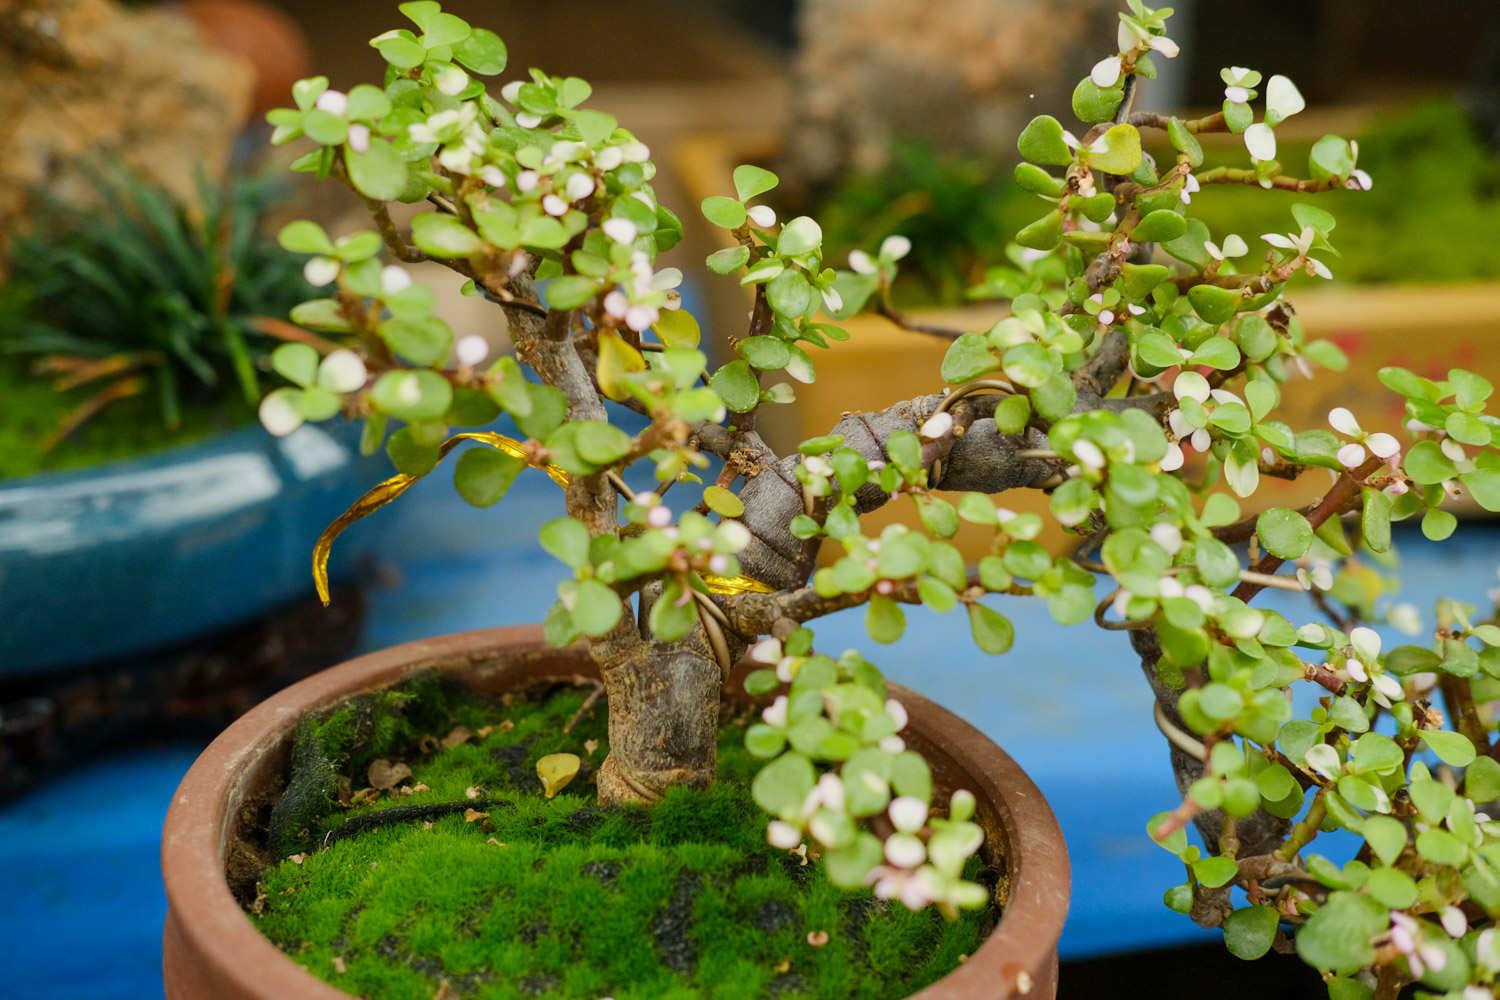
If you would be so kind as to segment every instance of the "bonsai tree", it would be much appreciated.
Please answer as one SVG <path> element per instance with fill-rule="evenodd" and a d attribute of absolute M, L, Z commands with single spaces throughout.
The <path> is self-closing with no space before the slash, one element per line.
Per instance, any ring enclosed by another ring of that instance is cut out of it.
<path fill-rule="evenodd" d="M 459 493 L 481 507 L 499 502 L 518 475 L 547 474 L 561 487 L 566 515 L 541 526 L 539 543 L 572 571 L 544 623 L 550 643 L 588 640 L 608 694 L 610 753 L 597 776 L 602 801 L 652 801 L 671 785 L 711 783 L 721 687 L 742 653 L 758 664 L 745 686 L 774 699 L 746 740 L 767 763 L 752 786 L 777 847 L 813 846 L 836 882 L 948 911 L 986 901 L 962 871 L 981 840 L 967 792 L 934 804 L 928 767 L 901 742 L 905 713 L 863 655 L 819 653 L 809 621 L 861 605 L 872 641 L 896 642 L 911 604 L 966 617 L 979 649 L 1001 655 L 1013 644 L 1003 600 L 1042 600 L 1060 625 L 1088 622 L 1125 633 L 1152 689 L 1182 799 L 1151 821 L 1148 833 L 1186 866 L 1166 904 L 1224 932 L 1232 952 L 1247 959 L 1290 944 L 1328 979 L 1331 997 L 1390 997 L 1414 979 L 1449 997 L 1485 996 L 1500 967 L 1500 825 L 1479 809 L 1500 794 L 1488 704 L 1500 677 L 1500 629 L 1459 600 L 1442 602 L 1430 645 L 1381 646 L 1375 565 L 1389 557 L 1393 522 L 1415 519 L 1436 540 L 1457 526 L 1442 502 L 1459 494 L 1500 509 L 1500 466 L 1485 380 L 1457 369 L 1441 382 L 1391 368 L 1381 378 L 1405 403 L 1407 437 L 1367 432 L 1349 407 L 1332 411 L 1328 427 L 1293 428 L 1275 419 L 1282 393 L 1304 391 L 1314 366 L 1340 367 L 1336 348 L 1306 339 L 1283 292 L 1296 274 L 1330 277 L 1335 219 L 1309 202 L 1294 206 L 1284 234 L 1213 233 L 1191 216 L 1193 195 L 1211 183 L 1317 192 L 1369 186 L 1351 142 L 1329 135 L 1314 145 L 1304 174 L 1277 161 L 1275 127 L 1305 104 L 1290 79 L 1229 67 L 1222 109 L 1199 119 L 1137 109 L 1140 86 L 1178 47 L 1164 34 L 1169 13 L 1131 0 L 1112 49 L 1072 94 L 1079 134 L 1043 114 L 1020 133 L 1018 180 L 1038 197 L 1040 217 L 1016 234 L 1008 316 L 986 331 L 920 330 L 953 340 L 932 389 L 842 421 L 783 455 L 758 433 L 760 415 L 815 377 L 815 354 L 845 337 L 835 318 L 870 303 L 900 321 L 883 296 L 910 244 L 896 236 L 838 269 L 822 258 L 820 226 L 807 216 L 781 221 L 763 200 L 777 178 L 748 164 L 701 211 L 736 240 L 706 264 L 754 291 L 748 324 L 705 343 L 675 292 L 682 274 L 656 261 L 681 238 L 680 219 L 656 199 L 649 150 L 607 113 L 587 108 L 588 84 L 535 71 L 490 93 L 480 78 L 505 70 L 502 40 L 422 0 L 400 8 L 415 25 L 371 40 L 389 64 L 384 85 L 335 90 L 320 76 L 295 86 L 296 107 L 272 112 L 276 141 L 312 140 L 297 166 L 344 183 L 368 202 L 377 230 L 332 238 L 309 221 L 287 226 L 282 244 L 310 255 L 305 275 L 327 295 L 296 307 L 292 318 L 341 346 L 324 356 L 305 342 L 280 346 L 272 363 L 292 384 L 268 395 L 260 415 L 276 433 L 339 411 L 365 418 L 370 447 L 383 440 L 400 473 L 371 490 L 318 543 L 317 575 L 340 528 L 391 501 L 466 441 L 452 472 Z M 486 341 L 432 315 L 432 297 L 396 261 L 440 260 L 503 315 L 516 353 L 486 364 Z M 1054 556 L 1037 541 L 1044 518 L 996 506 L 1013 490 L 1044 490 L 1054 520 L 1078 538 L 1070 554 Z M 1301 509 L 1255 504 L 1264 479 L 1302 476 L 1328 483 L 1322 499 Z M 1248 165 L 1203 170 L 1199 135 L 1240 135 Z M 964 520 L 993 531 L 991 551 L 971 567 L 949 540 Z M 916 522 L 868 535 L 859 516 L 890 502 L 915 508 Z M 1361 845 L 1343 864 L 1312 849 L 1323 831 L 1350 831 Z M 1254 604 L 1270 588 L 1312 598 L 1296 619 Z M 484 425 L 504 412 L 522 437 L 452 427 Z M 407 226 L 394 221 L 391 202 L 420 205 Z"/>

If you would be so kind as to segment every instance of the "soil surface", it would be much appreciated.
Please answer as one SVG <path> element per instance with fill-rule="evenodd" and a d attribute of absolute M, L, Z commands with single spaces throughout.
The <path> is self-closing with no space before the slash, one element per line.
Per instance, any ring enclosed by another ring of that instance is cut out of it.
<path fill-rule="evenodd" d="M 286 793 L 261 808 L 267 839 L 250 854 L 282 858 L 237 887 L 255 924 L 280 948 L 321 978 L 356 996 L 418 1000 L 539 997 L 690 998 L 901 997 L 939 979 L 977 948 L 998 914 L 973 912 L 951 923 L 932 910 L 917 913 L 830 885 L 816 861 L 770 847 L 747 785 L 760 764 L 743 750 L 744 719 L 730 719 L 720 735 L 720 780 L 709 791 L 675 790 L 657 807 L 602 807 L 596 803 L 592 776 L 607 752 L 603 698 L 587 702 L 592 689 L 568 686 L 492 702 L 427 679 L 405 689 L 366 696 L 299 726 Z M 550 800 L 536 774 L 539 757 L 572 752 L 582 760 L 578 775 Z"/>

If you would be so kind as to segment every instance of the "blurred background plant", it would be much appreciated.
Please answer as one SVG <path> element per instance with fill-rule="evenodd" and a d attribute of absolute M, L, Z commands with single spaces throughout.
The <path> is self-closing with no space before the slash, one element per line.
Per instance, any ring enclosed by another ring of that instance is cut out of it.
<path fill-rule="evenodd" d="M 1336 272 L 1342 282 L 1364 284 L 1456 282 L 1489 279 L 1500 273 L 1500 244 L 1493 236 L 1500 224 L 1500 163 L 1483 138 L 1479 121 L 1451 99 L 1417 103 L 1368 125 L 1359 136 L 1360 164 L 1378 181 L 1370 192 L 1332 191 L 1326 201 L 1338 217 L 1343 253 Z M 968 298 L 994 298 L 985 284 L 989 268 L 1008 265 L 993 234 L 1013 232 L 1036 214 L 1036 198 L 1011 179 L 1009 167 L 991 159 L 949 154 L 929 142 L 906 140 L 893 145 L 890 162 L 880 169 L 858 173 L 828 190 L 818 211 L 835 258 L 851 249 L 873 247 L 893 233 L 911 237 L 913 250 L 892 293 L 899 305 L 951 304 Z M 1234 232 L 1249 238 L 1278 230 L 1299 194 L 1224 185 L 1202 191 L 1194 200 L 1195 210 L 1214 232 Z M 1310 142 L 1283 142 L 1283 157 L 1290 163 L 1305 162 Z M 1233 159 L 1209 145 L 1205 168 Z"/>
<path fill-rule="evenodd" d="M 264 318 L 282 316 L 308 292 L 298 260 L 278 247 L 262 226 L 277 202 L 278 190 L 270 180 L 235 177 L 217 185 L 200 176 L 195 204 L 177 199 L 164 187 L 118 167 L 98 167 L 91 173 L 98 206 L 85 208 L 49 198 L 40 204 L 29 227 L 13 239 L 11 272 L 0 292 L 0 388 L 11 402 L 0 417 L 0 476 L 24 475 L 45 468 L 85 465 L 189 439 L 248 420 L 260 398 L 259 371 L 276 340 L 259 325 Z"/>

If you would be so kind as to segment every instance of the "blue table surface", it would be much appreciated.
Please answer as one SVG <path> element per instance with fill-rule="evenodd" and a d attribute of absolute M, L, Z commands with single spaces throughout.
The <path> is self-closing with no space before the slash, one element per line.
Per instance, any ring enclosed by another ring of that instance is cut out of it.
<path fill-rule="evenodd" d="M 1002 658 L 979 654 L 958 617 L 913 612 L 905 639 L 891 647 L 874 647 L 864 635 L 859 610 L 817 622 L 820 648 L 834 652 L 857 644 L 891 676 L 957 711 L 1003 745 L 1028 771 L 1050 801 L 1064 829 L 1073 866 L 1072 908 L 1061 944 L 1065 958 L 1174 944 L 1209 936 L 1161 905 L 1162 890 L 1182 880 L 1181 865 L 1148 841 L 1143 830 L 1149 816 L 1177 802 L 1162 740 L 1151 721 L 1149 693 L 1123 636 L 1084 626 L 1060 630 L 1036 601 L 1008 600 L 1003 605 L 1016 624 L 1016 647 Z M 160 996 L 159 943 L 165 904 L 158 873 L 158 833 L 171 794 L 199 747 L 173 744 L 125 751 L 81 768 L 0 809 L 0 938 L 17 961 L 7 962 L 6 981 L 11 996 L 119 1000 Z M 541 620 L 563 571 L 533 543 L 535 525 L 556 515 L 555 493 L 541 474 L 526 474 L 498 513 L 465 507 L 441 474 L 420 485 L 382 514 L 381 548 L 399 582 L 373 593 L 363 646 L 370 649 L 446 632 Z M 1481 603 L 1495 582 L 1500 525 L 1467 521 L 1441 553 L 1415 533 L 1402 532 L 1404 595 L 1430 617 L 1431 599 L 1441 592 Z"/>

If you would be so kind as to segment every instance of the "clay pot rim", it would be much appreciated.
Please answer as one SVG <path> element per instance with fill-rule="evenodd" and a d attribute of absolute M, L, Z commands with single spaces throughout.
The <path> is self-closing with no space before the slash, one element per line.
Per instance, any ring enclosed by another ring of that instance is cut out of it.
<path fill-rule="evenodd" d="M 298 682 L 256 706 L 225 730 L 196 760 L 174 794 L 163 828 L 162 869 L 169 904 L 164 961 L 170 990 L 175 962 L 200 962 L 211 967 L 216 980 L 231 980 L 235 996 L 316 1000 L 349 1000 L 349 995 L 318 979 L 284 954 L 251 923 L 231 893 L 225 874 L 224 848 L 241 803 L 232 800 L 239 776 L 258 760 L 277 749 L 303 712 L 330 706 L 362 690 L 388 686 L 413 673 L 435 667 L 463 671 L 507 653 L 539 653 L 546 649 L 538 625 L 472 631 L 402 644 L 347 661 Z M 912 732 L 927 734 L 970 775 L 974 793 L 994 806 L 1004 833 L 1011 889 L 999 923 L 972 956 L 947 976 L 915 995 L 922 998 L 1023 996 L 1035 986 L 1050 988 L 1055 971 L 1056 947 L 1067 911 L 1070 875 L 1062 832 L 1043 796 L 1019 765 L 973 726 L 915 692 L 892 685 L 909 712 Z"/>

